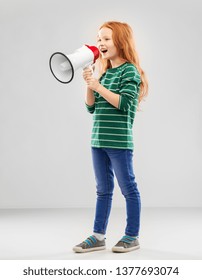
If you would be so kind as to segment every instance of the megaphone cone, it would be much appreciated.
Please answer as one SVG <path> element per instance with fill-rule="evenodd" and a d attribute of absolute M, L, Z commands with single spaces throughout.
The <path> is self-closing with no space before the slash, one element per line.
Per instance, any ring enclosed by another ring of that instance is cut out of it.
<path fill-rule="evenodd" d="M 67 55 L 64 54 L 60 52 L 56 52 L 51 55 L 49 62 L 50 69 L 54 77 L 60 82 L 65 84 L 71 82 L 74 76 L 74 72 L 78 69 L 81 68 L 85 69 L 84 68 L 92 64 L 96 61 L 99 56 L 99 51 L 97 47 L 93 46 L 83 45 L 81 48 L 77 49 L 74 53 Z"/>

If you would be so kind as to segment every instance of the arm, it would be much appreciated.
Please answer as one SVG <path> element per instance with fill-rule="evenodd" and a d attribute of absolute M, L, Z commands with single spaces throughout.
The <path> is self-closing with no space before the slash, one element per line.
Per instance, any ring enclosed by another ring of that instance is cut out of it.
<path fill-rule="evenodd" d="M 115 107 L 118 108 L 119 106 L 119 101 L 120 97 L 119 95 L 112 92 L 100 84 L 99 81 L 91 76 L 88 76 L 86 79 L 87 85 L 90 89 L 97 92 L 105 99 L 111 104 Z"/>
<path fill-rule="evenodd" d="M 89 106 L 93 106 L 95 102 L 95 97 L 93 91 L 94 90 L 91 90 L 88 86 L 87 89 L 85 96 L 85 103 Z"/>
<path fill-rule="evenodd" d="M 105 99 L 111 104 L 115 107 L 118 108 L 119 108 L 120 95 L 119 97 L 119 95 L 112 92 L 103 86 L 99 83 L 98 84 L 98 85 L 96 89 L 94 90 L 97 92 Z"/>
<path fill-rule="evenodd" d="M 85 103 L 89 106 L 93 106 L 95 102 L 95 97 L 92 89 L 87 86 L 87 90 L 85 96 Z M 89 67 L 88 67 L 84 69 L 83 72 L 83 78 L 87 83 L 87 79 L 92 78 L 92 73 L 93 75 L 92 69 Z"/>
<path fill-rule="evenodd" d="M 85 102 L 87 111 L 92 114 L 94 112 L 95 108 L 95 98 L 93 90 L 91 89 L 87 86 L 87 89 L 85 95 Z M 91 68 L 85 68 L 83 72 L 83 77 L 86 82 L 87 80 L 87 78 L 92 77 L 92 72 Z"/>
<path fill-rule="evenodd" d="M 116 108 L 123 111 L 127 111 L 135 100 L 136 104 L 138 101 L 139 89 L 139 85 L 141 81 L 139 73 L 134 66 L 129 66 L 127 70 L 123 75 L 121 81 L 120 87 L 119 94 L 112 92 L 100 84 L 98 80 L 97 80 L 91 76 L 88 76 L 86 80 L 88 87 L 97 92 L 105 99 Z"/>
<path fill-rule="evenodd" d="M 93 91 L 95 91 L 98 93 L 111 104 L 115 107 L 118 108 L 119 106 L 119 101 L 120 97 L 119 95 L 112 92 L 100 84 L 99 81 L 92 76 L 92 72 L 91 68 L 85 68 L 83 72 L 83 77 L 87 84 L 87 90 L 85 98 L 85 101 L 88 106 L 93 106 L 95 102 L 95 97 Z"/>

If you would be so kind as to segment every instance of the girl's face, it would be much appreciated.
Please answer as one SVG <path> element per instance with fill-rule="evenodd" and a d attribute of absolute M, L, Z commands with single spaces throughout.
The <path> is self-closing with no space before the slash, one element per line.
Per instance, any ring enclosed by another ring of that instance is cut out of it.
<path fill-rule="evenodd" d="M 101 29 L 100 29 L 98 33 L 97 46 L 102 56 L 102 58 L 114 61 L 118 56 L 117 50 L 114 44 L 112 37 L 112 30 L 108 28 L 104 27 Z"/>

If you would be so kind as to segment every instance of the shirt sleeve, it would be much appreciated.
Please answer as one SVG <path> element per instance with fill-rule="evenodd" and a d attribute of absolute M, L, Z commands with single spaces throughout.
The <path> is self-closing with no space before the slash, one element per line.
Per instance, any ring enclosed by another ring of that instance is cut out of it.
<path fill-rule="evenodd" d="M 89 105 L 85 103 L 87 111 L 92 114 L 94 113 L 95 109 L 95 104 L 94 104 L 90 106 Z"/>
<path fill-rule="evenodd" d="M 120 94 L 119 105 L 118 109 L 122 110 L 123 111 L 128 111 L 133 103 L 134 103 L 134 101 L 138 102 L 139 93 L 139 89 L 141 81 L 141 78 L 139 73 L 135 66 L 131 65 L 126 68 L 122 76 L 120 88 L 119 92 Z"/>

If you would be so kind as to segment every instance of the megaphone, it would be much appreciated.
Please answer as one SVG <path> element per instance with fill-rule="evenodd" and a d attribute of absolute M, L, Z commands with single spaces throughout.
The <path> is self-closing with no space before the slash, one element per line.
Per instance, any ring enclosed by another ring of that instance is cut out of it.
<path fill-rule="evenodd" d="M 56 52 L 51 55 L 49 62 L 50 69 L 54 77 L 60 82 L 65 84 L 71 82 L 74 76 L 74 73 L 77 69 L 82 68 L 84 69 L 94 63 L 99 56 L 99 52 L 98 48 L 94 46 L 84 45 L 81 48 L 77 49 L 74 53 L 67 55 L 64 54 L 60 52 Z"/>

